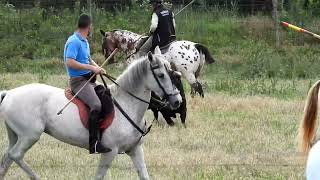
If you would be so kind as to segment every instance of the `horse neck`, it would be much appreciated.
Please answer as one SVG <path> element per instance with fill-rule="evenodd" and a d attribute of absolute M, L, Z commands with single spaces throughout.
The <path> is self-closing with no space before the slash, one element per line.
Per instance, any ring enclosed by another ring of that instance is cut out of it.
<path fill-rule="evenodd" d="M 128 55 L 134 52 L 136 48 L 138 40 L 140 39 L 141 35 L 139 35 L 135 33 L 128 31 L 120 30 L 118 30 L 114 32 L 114 37 L 118 43 L 118 48 L 122 50 Z"/>
<path fill-rule="evenodd" d="M 110 86 L 111 91 L 114 98 L 118 101 L 120 105 L 125 105 L 124 110 L 137 124 L 140 124 L 142 120 L 146 110 L 147 110 L 148 104 L 137 99 L 130 95 L 125 91 L 127 91 L 144 100 L 149 101 L 151 97 L 151 91 L 146 89 L 144 84 L 145 80 L 145 74 L 147 70 L 148 65 L 148 61 L 144 60 L 139 60 L 134 63 L 121 75 L 119 77 L 116 81 L 119 85 L 119 87 L 114 84 Z"/>

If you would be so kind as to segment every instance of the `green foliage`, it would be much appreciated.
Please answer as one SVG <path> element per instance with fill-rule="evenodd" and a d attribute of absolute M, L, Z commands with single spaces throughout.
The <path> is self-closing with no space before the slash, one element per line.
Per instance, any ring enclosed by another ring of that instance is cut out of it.
<path fill-rule="evenodd" d="M 189 7 L 176 17 L 177 25 L 177 38 L 201 43 L 207 46 L 217 61 L 215 64 L 206 67 L 204 78 L 208 90 L 228 92 L 232 94 L 246 94 L 250 95 L 259 94 L 269 95 L 292 94 L 296 91 L 294 87 L 296 79 L 317 78 L 320 71 L 319 56 L 319 44 L 295 32 L 284 28 L 281 32 L 283 42 L 280 48 L 274 47 L 273 23 L 270 17 L 263 16 L 243 17 L 238 14 L 236 10 L 228 10 L 215 7 L 202 9 Z M 39 8 L 34 8 L 27 10 L 17 10 L 11 6 L 0 4 L 0 15 L 3 25 L 0 29 L 0 73 L 9 73 L 26 72 L 38 74 L 38 82 L 45 82 L 49 74 L 64 74 L 65 70 L 62 59 L 64 44 L 67 38 L 73 33 L 78 15 L 83 11 L 66 9 L 60 12 L 53 13 Z M 93 35 L 90 41 L 93 55 L 101 57 L 101 36 L 99 30 L 127 29 L 141 34 L 148 31 L 151 12 L 147 5 L 139 6 L 134 5 L 130 8 L 126 8 L 112 13 L 95 7 L 91 12 L 93 17 L 94 27 Z M 284 20 L 298 24 L 299 20 L 287 11 L 281 14 Z M 319 23 L 319 19 L 305 14 L 304 17 L 309 17 L 304 26 L 314 27 L 314 24 Z M 288 83 L 278 83 L 288 79 Z"/>
<path fill-rule="evenodd" d="M 34 59 L 56 57 L 61 57 L 63 53 L 64 44 L 69 35 L 71 35 L 75 29 L 78 16 L 81 12 L 65 9 L 58 13 L 51 13 L 39 8 L 34 8 L 26 10 L 16 10 L 13 6 L 0 4 L 0 17 L 4 20 L 0 23 L 4 24 L 0 30 L 0 56 L 6 58 L 13 58 L 18 56 L 29 59 Z M 136 8 L 132 10 L 127 9 L 112 14 L 102 9 L 96 9 L 92 13 L 95 26 L 93 37 L 91 40 L 95 47 L 100 47 L 101 36 L 99 32 L 100 29 L 110 30 L 118 28 L 127 29 L 140 32 L 147 31 L 147 26 L 143 26 L 142 24 L 148 25 L 147 24 L 146 10 Z M 96 48 L 92 53 L 97 53 L 100 49 Z"/>
<path fill-rule="evenodd" d="M 306 8 L 311 11 L 312 11 L 313 14 L 317 16 L 319 16 L 320 14 L 320 0 L 311 0 L 309 6 Z"/>

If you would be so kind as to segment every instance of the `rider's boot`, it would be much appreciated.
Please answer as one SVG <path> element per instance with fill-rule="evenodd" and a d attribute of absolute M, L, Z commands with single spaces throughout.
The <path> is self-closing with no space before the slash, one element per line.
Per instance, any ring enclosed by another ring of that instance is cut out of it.
<path fill-rule="evenodd" d="M 90 112 L 89 120 L 88 124 L 89 122 L 88 130 L 89 128 L 89 152 L 90 154 L 105 153 L 112 151 L 110 148 L 105 147 L 101 144 L 100 131 L 100 126 L 99 128 L 100 123 L 99 112 L 95 111 L 91 111 L 93 112 Z"/>

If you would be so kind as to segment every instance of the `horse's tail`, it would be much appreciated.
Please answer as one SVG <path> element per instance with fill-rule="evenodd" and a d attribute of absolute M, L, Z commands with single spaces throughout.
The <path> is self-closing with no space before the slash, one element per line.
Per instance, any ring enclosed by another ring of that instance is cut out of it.
<path fill-rule="evenodd" d="M 211 64 L 215 62 L 214 58 L 212 57 L 208 49 L 208 48 L 203 45 L 199 44 L 195 44 L 196 49 L 201 53 L 203 53 L 205 56 L 205 60 L 207 64 Z"/>
<path fill-rule="evenodd" d="M 312 86 L 308 93 L 308 94 L 304 110 L 304 117 L 300 124 L 298 137 L 299 143 L 299 147 L 302 152 L 307 153 L 310 149 L 314 140 L 315 140 L 316 133 L 317 119 L 317 114 L 318 114 L 317 110 L 318 106 L 318 96 L 320 84 L 320 80 L 319 80 Z"/>

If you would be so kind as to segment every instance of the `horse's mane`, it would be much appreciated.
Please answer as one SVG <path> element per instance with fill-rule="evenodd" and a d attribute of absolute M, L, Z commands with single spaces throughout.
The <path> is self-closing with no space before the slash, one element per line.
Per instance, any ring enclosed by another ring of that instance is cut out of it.
<path fill-rule="evenodd" d="M 147 72 L 150 63 L 147 57 L 145 56 L 133 61 L 133 63 L 129 65 L 127 69 L 118 77 L 116 81 L 120 86 L 121 88 L 129 91 L 137 88 L 137 84 L 141 83 L 141 81 L 143 81 Z M 113 94 L 118 92 L 118 86 L 117 86 L 114 84 L 110 86 L 110 89 Z"/>
<path fill-rule="evenodd" d="M 121 29 L 114 29 L 110 32 L 115 33 L 117 33 L 118 32 L 122 34 L 123 36 L 124 34 L 128 35 L 141 36 L 140 34 L 130 31 Z"/>
<path fill-rule="evenodd" d="M 136 33 L 128 30 L 120 29 L 114 29 L 110 32 L 116 32 L 117 31 L 130 33 L 134 34 L 138 34 Z"/>

